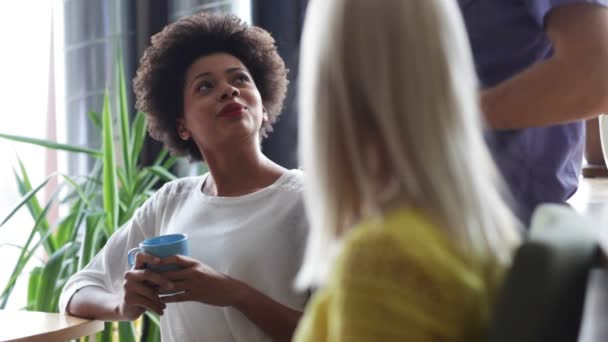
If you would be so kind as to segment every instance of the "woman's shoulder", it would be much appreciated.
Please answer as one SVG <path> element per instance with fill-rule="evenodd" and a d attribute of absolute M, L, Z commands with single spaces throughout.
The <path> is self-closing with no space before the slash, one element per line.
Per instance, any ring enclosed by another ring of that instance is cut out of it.
<path fill-rule="evenodd" d="M 420 211 L 412 208 L 402 207 L 388 212 L 381 216 L 367 219 L 359 223 L 351 232 L 346 239 L 344 247 L 346 250 L 351 249 L 355 250 L 368 249 L 374 250 L 378 249 L 382 250 L 388 245 L 406 254 L 419 250 L 421 253 L 427 250 L 429 246 L 442 247 L 451 247 L 452 243 L 429 217 Z"/>
<path fill-rule="evenodd" d="M 323 322 L 334 326 L 326 328 L 344 333 L 351 340 L 353 335 L 361 336 L 372 331 L 380 336 L 389 336 L 395 340 L 431 340 L 431 335 L 435 338 L 449 340 L 463 340 L 467 333 L 477 328 L 477 322 L 484 322 L 489 305 L 486 285 L 481 274 L 466 264 L 432 218 L 415 209 L 401 208 L 385 215 L 380 219 L 366 220 L 355 227 L 345 240 L 330 279 L 325 289 L 325 296 L 318 299 L 311 311 L 318 315 L 317 311 L 321 310 L 325 316 L 317 316 L 315 321 L 309 321 L 301 334 L 309 333 L 322 318 Z M 339 321 L 327 319 L 330 311 L 341 315 Z M 359 325 L 363 318 L 367 324 Z"/>
<path fill-rule="evenodd" d="M 355 269 L 364 269 L 371 275 L 382 277 L 398 277 L 405 272 L 431 283 L 435 282 L 460 283 L 464 286 L 482 286 L 478 283 L 483 275 L 468 262 L 465 256 L 432 219 L 420 211 L 409 208 L 401 208 L 385 215 L 380 219 L 371 219 L 361 223 L 349 234 L 344 243 L 341 257 L 339 258 L 337 267 L 339 271 L 347 274 Z M 472 284 L 470 279 L 475 279 Z"/>
<path fill-rule="evenodd" d="M 152 193 L 138 209 L 136 212 L 136 217 L 153 217 L 166 206 L 177 206 L 183 201 L 178 197 L 186 191 L 191 191 L 204 181 L 201 175 L 197 177 L 189 177 L 179 178 L 165 183 L 157 190 Z"/>
<path fill-rule="evenodd" d="M 304 174 L 301 170 L 297 169 L 290 169 L 285 172 L 277 181 L 275 184 L 282 190 L 289 192 L 293 192 L 298 193 L 302 192 L 304 189 L 305 178 Z"/>
<path fill-rule="evenodd" d="M 171 195 L 175 195 L 179 193 L 190 192 L 197 189 L 201 187 L 204 180 L 207 176 L 207 173 L 199 176 L 193 176 L 181 177 L 165 183 L 157 192 L 157 195 L 164 196 Z"/>

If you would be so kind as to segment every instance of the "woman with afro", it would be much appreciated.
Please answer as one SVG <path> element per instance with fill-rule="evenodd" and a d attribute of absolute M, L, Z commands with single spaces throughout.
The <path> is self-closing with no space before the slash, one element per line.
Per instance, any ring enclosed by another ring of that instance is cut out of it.
<path fill-rule="evenodd" d="M 292 283 L 301 264 L 308 227 L 302 200 L 303 176 L 299 170 L 287 170 L 267 158 L 261 151 L 261 141 L 270 132 L 281 110 L 287 87 L 286 68 L 269 33 L 260 28 L 247 25 L 232 15 L 203 13 L 184 18 L 168 26 L 153 38 L 141 61 L 134 83 L 138 110 L 146 112 L 150 136 L 163 142 L 173 154 L 207 162 L 209 172 L 200 176 L 183 178 L 166 184 L 138 209 L 133 218 L 116 232 L 89 265 L 70 279 L 63 290 L 60 302 L 61 309 L 73 315 L 110 321 L 138 319 L 146 310 L 160 314 L 162 341 L 290 341 L 308 296 L 293 290 Z M 190 256 L 179 255 L 160 259 L 144 253 L 138 253 L 132 270 L 127 264 L 127 252 L 148 237 L 182 232 L 189 238 Z M 145 265 L 177 264 L 181 270 L 162 273 L 150 272 Z"/>

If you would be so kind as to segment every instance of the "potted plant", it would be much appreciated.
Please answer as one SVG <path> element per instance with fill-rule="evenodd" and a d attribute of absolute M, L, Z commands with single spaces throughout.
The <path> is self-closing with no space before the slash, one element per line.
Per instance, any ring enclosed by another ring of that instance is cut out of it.
<path fill-rule="evenodd" d="M 152 193 L 159 181 L 168 181 L 177 178 L 169 171 L 176 161 L 164 148 L 152 166 L 143 166 L 138 161 L 146 133 L 145 114 L 137 113 L 131 123 L 129 119 L 123 63 L 117 62 L 118 91 L 115 95 L 119 109 L 115 116 L 120 134 L 114 135 L 110 105 L 110 95 L 105 94 L 101 114 L 91 112 L 88 117 L 101 134 L 102 147 L 95 149 L 0 133 L 0 138 L 36 145 L 46 148 L 74 153 L 85 153 L 97 161 L 88 175 L 75 176 L 57 173 L 51 175 L 41 183 L 35 186 L 31 184 L 26 167 L 20 160 L 15 174 L 19 190 L 23 197 L 15 207 L 0 222 L 0 229 L 18 211 L 27 208 L 35 223 L 26 242 L 21 248 L 20 254 L 7 284 L 0 288 L 0 310 L 5 307 L 19 277 L 28 276 L 27 310 L 51 312 L 57 312 L 59 295 L 68 278 L 86 266 L 104 245 L 117 228 L 129 220 L 135 211 Z M 97 336 L 103 341 L 134 341 L 139 334 L 147 341 L 159 340 L 159 321 L 157 316 L 148 312 L 137 322 L 106 323 L 104 331 Z M 48 255 L 48 260 L 28 274 L 24 274 L 24 268 L 33 255 L 41 249 Z M 47 203 L 40 203 L 36 196 L 38 192 L 48 186 L 51 178 L 57 178 L 60 184 Z M 56 222 L 50 222 L 47 216 L 50 207 L 59 203 L 68 207 L 67 213 Z"/>

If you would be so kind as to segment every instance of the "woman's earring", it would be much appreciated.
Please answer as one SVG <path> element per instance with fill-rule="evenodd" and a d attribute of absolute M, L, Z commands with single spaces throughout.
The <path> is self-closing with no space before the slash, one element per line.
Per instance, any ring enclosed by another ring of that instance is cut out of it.
<path fill-rule="evenodd" d="M 185 141 L 189 140 L 191 138 L 190 133 L 183 127 L 178 130 L 178 134 L 181 139 Z"/>
<path fill-rule="evenodd" d="M 186 141 L 190 139 L 191 137 L 190 132 L 184 127 L 183 120 L 182 122 L 179 118 L 178 120 L 177 127 L 177 131 L 178 135 L 182 140 Z"/>

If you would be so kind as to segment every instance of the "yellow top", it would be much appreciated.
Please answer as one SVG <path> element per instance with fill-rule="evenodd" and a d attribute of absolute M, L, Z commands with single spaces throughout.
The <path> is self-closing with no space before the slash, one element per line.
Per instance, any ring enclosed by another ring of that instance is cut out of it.
<path fill-rule="evenodd" d="M 341 254 L 336 261 L 334 271 L 325 288 L 319 290 L 311 300 L 294 336 L 294 342 L 312 341 L 316 342 L 399 341 L 479 341 L 484 340 L 496 282 L 486 278 L 481 268 L 473 266 L 446 236 L 426 217 L 419 211 L 402 207 L 386 215 L 383 221 L 366 221 L 358 225 L 347 237 Z"/>

